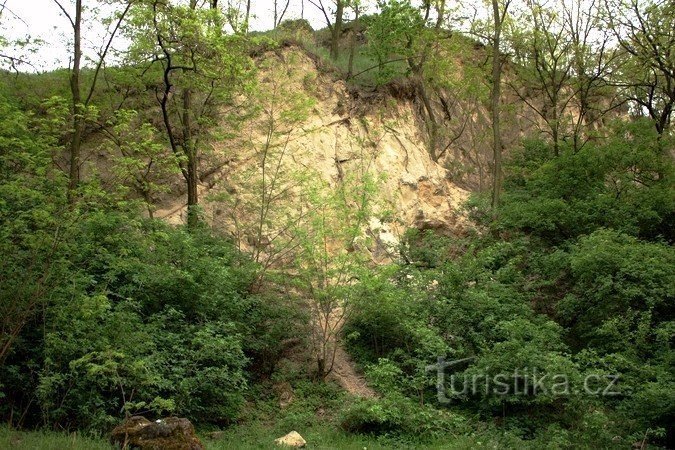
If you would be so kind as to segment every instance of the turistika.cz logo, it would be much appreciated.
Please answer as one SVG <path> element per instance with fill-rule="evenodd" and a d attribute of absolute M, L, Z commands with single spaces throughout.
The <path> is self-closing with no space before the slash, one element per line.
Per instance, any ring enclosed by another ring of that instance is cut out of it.
<path fill-rule="evenodd" d="M 449 404 L 454 399 L 478 395 L 491 396 L 536 396 L 540 395 L 562 397 L 577 394 L 596 396 L 614 396 L 620 394 L 617 384 L 619 380 L 619 375 L 597 374 L 587 374 L 581 380 L 575 379 L 577 386 L 573 384 L 569 376 L 563 373 L 544 373 L 536 369 L 521 368 L 515 369 L 511 372 L 502 372 L 495 374 L 489 374 L 487 369 L 483 372 L 466 371 L 461 373 L 452 373 L 476 358 L 467 358 L 455 360 L 447 360 L 443 357 L 439 357 L 436 364 L 426 366 L 426 372 L 437 372 L 437 399 L 442 404 Z"/>

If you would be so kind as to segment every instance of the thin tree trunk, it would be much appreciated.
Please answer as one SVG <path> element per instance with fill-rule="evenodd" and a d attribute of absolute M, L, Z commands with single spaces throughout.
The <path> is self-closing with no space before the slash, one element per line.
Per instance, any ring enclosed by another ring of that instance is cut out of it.
<path fill-rule="evenodd" d="M 92 80 L 88 88 L 88 94 L 83 96 L 81 82 L 81 61 L 82 57 L 81 42 L 81 28 L 83 8 L 82 0 L 75 0 L 75 12 L 74 16 L 68 13 L 59 0 L 53 0 L 63 14 L 69 21 L 73 30 L 73 46 L 72 65 L 69 82 L 72 100 L 72 134 L 69 147 L 69 166 L 68 199 L 72 204 L 76 198 L 76 190 L 80 182 L 81 147 L 85 129 L 85 117 L 86 109 L 92 99 L 100 72 L 107 54 L 111 47 L 114 38 L 131 7 L 131 1 L 126 1 L 126 7 L 116 20 L 116 24 L 109 36 L 107 42 L 101 49 L 98 61 L 95 67 Z"/>
<path fill-rule="evenodd" d="M 432 104 L 429 98 L 426 87 L 423 75 L 420 73 L 418 76 L 418 91 L 428 116 L 427 119 L 427 129 L 429 136 L 429 152 L 433 161 L 438 161 L 437 151 L 436 153 L 437 145 L 438 126 Z"/>
<path fill-rule="evenodd" d="M 82 0 L 76 0 L 76 4 L 75 19 L 73 23 L 74 37 L 74 41 L 73 64 L 70 79 L 70 86 L 72 98 L 73 120 L 73 133 L 70 145 L 70 159 L 68 193 L 69 202 L 73 202 L 75 198 L 75 191 L 79 185 L 80 177 L 80 165 L 81 143 L 84 130 L 84 112 L 82 108 L 82 102 L 80 85 L 81 63 L 81 30 Z"/>
<path fill-rule="evenodd" d="M 336 0 L 336 10 L 335 23 L 333 27 L 332 33 L 331 46 L 331 57 L 333 60 L 337 60 L 339 55 L 339 41 L 342 30 L 342 24 L 344 9 L 344 0 Z"/>
<path fill-rule="evenodd" d="M 491 108 L 493 132 L 493 184 L 491 205 L 493 210 L 499 206 L 503 175 L 502 170 L 502 148 L 500 126 L 500 106 L 501 84 L 501 59 L 500 46 L 501 28 L 504 17 L 500 17 L 499 4 L 498 0 L 492 0 L 494 24 L 493 49 L 492 72 L 492 79 L 493 85 L 491 95 Z M 506 13 L 506 7 L 503 12 Z"/>
<path fill-rule="evenodd" d="M 290 4 L 290 0 L 286 0 L 286 2 L 282 10 L 280 11 L 279 12 L 278 5 L 278 0 L 275 0 L 274 5 L 274 29 L 275 29 L 280 25 L 284 18 Z"/>
<path fill-rule="evenodd" d="M 554 155 L 556 158 L 558 157 L 560 152 L 559 135 L 559 130 L 558 119 L 556 118 L 553 120 L 555 121 L 552 128 L 552 135 Z M 558 115 L 554 113 L 556 116 Z"/>
<path fill-rule="evenodd" d="M 412 57 L 407 58 L 409 67 L 417 83 L 418 93 L 421 99 L 427 114 L 426 126 L 429 137 L 429 154 L 434 161 L 438 160 L 437 150 L 438 140 L 438 125 L 431 101 L 428 94 L 424 74 L 425 65 L 431 51 L 433 43 L 432 41 L 427 41 L 420 56 L 419 61 L 416 63 Z M 442 0 L 437 6 L 438 16 L 434 28 L 434 33 L 436 40 L 442 27 L 445 10 L 445 0 Z M 425 23 L 429 19 L 431 7 L 431 2 L 425 2 Z M 408 48 L 412 48 L 413 41 L 409 38 L 408 43 Z"/>
<path fill-rule="evenodd" d="M 559 102 L 558 96 L 558 92 L 554 92 L 552 96 L 552 134 L 554 154 L 556 158 L 559 156 L 560 148 L 560 116 L 558 112 Z"/>
<path fill-rule="evenodd" d="M 187 159 L 187 175 L 186 179 L 187 187 L 187 223 L 188 229 L 193 230 L 199 225 L 198 198 L 198 172 L 197 149 L 192 134 L 192 90 L 188 86 L 183 93 L 183 118 L 182 122 L 183 134 L 183 150 Z M 197 4 L 197 0 L 190 0 L 190 9 L 196 9 Z"/>
<path fill-rule="evenodd" d="M 249 25 L 251 6 L 251 0 L 248 0 L 246 5 L 245 20 L 245 33 L 248 34 Z"/>
<path fill-rule="evenodd" d="M 356 43 L 356 33 L 358 32 L 360 8 L 356 5 L 354 9 L 355 13 L 355 18 L 352 27 L 350 41 L 350 49 L 348 65 L 347 80 L 351 79 L 353 72 L 353 65 L 355 53 Z"/>

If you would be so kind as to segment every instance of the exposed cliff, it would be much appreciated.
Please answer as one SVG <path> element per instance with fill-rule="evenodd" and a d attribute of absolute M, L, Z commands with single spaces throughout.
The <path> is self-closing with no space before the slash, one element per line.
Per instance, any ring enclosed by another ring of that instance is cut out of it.
<path fill-rule="evenodd" d="M 413 100 L 384 94 L 354 95 L 342 81 L 317 69 L 316 61 L 296 46 L 277 51 L 269 51 L 258 58 L 260 68 L 256 95 L 240 99 L 247 112 L 255 110 L 253 119 L 235 134 L 239 137 L 219 139 L 202 162 L 204 173 L 200 189 L 206 218 L 216 226 L 238 235 L 245 244 L 255 245 L 255 233 L 260 221 L 258 204 L 261 190 L 273 183 L 284 187 L 274 193 L 285 191 L 271 202 L 268 220 L 301 201 L 302 193 L 298 186 L 302 177 L 320 177 L 314 181 L 333 189 L 343 183 L 357 185 L 367 178 L 376 180 L 372 215 L 364 226 L 375 240 L 371 251 L 377 259 L 384 257 L 388 246 L 394 244 L 406 228 L 436 229 L 448 233 L 460 231 L 465 223 L 460 208 L 469 193 L 454 183 L 443 163 L 432 160 Z M 182 196 L 171 195 L 156 214 L 173 223 L 185 221 L 185 208 Z M 233 126 L 231 122 L 223 122 L 221 131 L 226 135 Z"/>

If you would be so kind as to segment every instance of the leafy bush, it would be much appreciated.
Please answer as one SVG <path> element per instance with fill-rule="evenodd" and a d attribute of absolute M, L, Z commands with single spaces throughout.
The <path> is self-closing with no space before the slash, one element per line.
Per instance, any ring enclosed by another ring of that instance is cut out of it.
<path fill-rule="evenodd" d="M 41 421 L 65 427 L 105 429 L 116 423 L 124 412 L 157 415 L 171 413 L 184 415 L 199 423 L 227 423 L 236 418 L 251 376 L 246 368 L 256 368 L 257 376 L 275 370 L 267 355 L 277 355 L 284 340 L 297 337 L 296 328 L 287 326 L 300 318 L 294 305 L 247 293 L 255 269 L 227 241 L 204 232 L 190 233 L 157 222 L 139 219 L 132 214 L 102 210 L 87 213 L 69 230 L 70 234 L 60 259 L 68 267 L 55 282 L 39 316 L 33 316 L 19 337 L 14 350 L 0 369 L 8 402 L 2 412 L 10 414 L 12 408 L 25 408 L 27 423 Z M 285 326 L 280 328 L 274 317 L 283 317 Z"/>
<path fill-rule="evenodd" d="M 402 435 L 418 440 L 435 438 L 452 433 L 465 431 L 468 424 L 467 419 L 461 415 L 452 412 L 439 410 L 431 406 L 423 406 L 411 400 L 399 395 L 392 395 L 379 399 L 361 399 L 344 411 L 341 420 L 341 427 L 348 432 L 381 435 Z"/>
<path fill-rule="evenodd" d="M 555 159 L 542 149 L 542 143 L 529 142 L 522 152 L 516 155 L 511 163 L 512 172 L 505 182 L 510 187 L 505 194 L 499 220 L 494 225 L 500 229 L 516 229 L 542 237 L 554 244 L 603 228 L 611 228 L 646 239 L 663 239 L 673 242 L 672 223 L 675 210 L 675 197 L 673 193 L 673 163 L 666 149 L 672 145 L 668 137 L 659 138 L 650 123 L 639 121 L 615 125 L 612 138 L 602 143 L 592 143 L 575 153 L 570 148 Z"/>
<path fill-rule="evenodd" d="M 44 418 L 48 423 L 86 427 L 104 428 L 116 422 L 121 411 L 184 414 L 198 421 L 225 422 L 234 418 L 242 401 L 246 383 L 243 338 L 251 324 L 246 316 L 251 303 L 246 296 L 250 270 L 229 245 L 207 236 L 196 236 L 153 222 L 139 221 L 126 215 L 100 212 L 85 219 L 73 231 L 79 233 L 68 254 L 72 266 L 68 282 L 59 284 L 46 306 L 40 325 L 44 340 L 34 349 L 23 347 L 35 365 L 41 365 L 38 374 L 38 401 Z M 5 369 L 22 365 L 19 351 Z"/>

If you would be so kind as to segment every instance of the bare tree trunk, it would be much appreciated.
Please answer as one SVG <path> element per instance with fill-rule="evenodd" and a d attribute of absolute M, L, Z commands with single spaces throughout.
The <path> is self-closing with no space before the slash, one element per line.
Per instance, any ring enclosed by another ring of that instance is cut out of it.
<path fill-rule="evenodd" d="M 193 141 L 192 130 L 191 110 L 192 106 L 192 92 L 188 87 L 183 94 L 183 149 L 187 159 L 187 174 L 186 178 L 187 188 L 187 224 L 189 229 L 193 229 L 199 224 L 198 203 L 198 171 L 197 150 Z"/>
<path fill-rule="evenodd" d="M 552 135 L 554 155 L 557 158 L 560 152 L 560 131 L 559 119 L 557 111 L 557 104 L 554 104 L 552 130 Z"/>
<path fill-rule="evenodd" d="M 192 92 L 190 88 L 186 88 L 183 93 L 183 118 L 182 122 L 183 134 L 183 150 L 187 158 L 186 185 L 187 183 L 187 223 L 188 229 L 193 230 L 199 225 L 198 196 L 198 172 L 197 149 L 192 134 Z M 190 8 L 195 10 L 197 5 L 197 0 L 190 0 Z M 210 7 L 215 8 L 215 3 L 212 3 Z"/>
<path fill-rule="evenodd" d="M 426 126 L 429 137 L 429 154 L 434 161 L 438 161 L 439 155 L 437 154 L 438 136 L 438 124 L 431 101 L 429 97 L 424 75 L 424 68 L 434 43 L 430 40 L 425 43 L 418 62 L 415 62 L 413 58 L 408 57 L 408 65 L 415 78 L 419 94 L 427 114 L 426 122 Z M 443 23 L 445 10 L 445 0 L 442 0 L 437 6 L 437 10 L 438 16 L 434 28 L 435 39 L 437 39 Z M 432 4 L 428 0 L 425 4 L 425 22 L 429 19 Z M 411 48 L 413 43 L 411 38 L 408 42 L 408 47 Z"/>
<path fill-rule="evenodd" d="M 352 24 L 351 34 L 350 41 L 350 51 L 349 56 L 347 78 L 348 80 L 352 77 L 353 73 L 353 63 L 355 54 L 356 44 L 356 35 L 358 31 L 359 21 L 359 17 L 360 9 L 358 5 L 354 7 L 355 18 Z"/>
<path fill-rule="evenodd" d="M 493 132 L 493 184 L 491 205 L 493 210 L 499 206 L 503 179 L 502 164 L 502 149 L 500 125 L 500 110 L 501 78 L 502 66 L 500 48 L 501 29 L 503 21 L 500 10 L 498 0 L 492 0 L 494 25 L 492 69 L 492 77 L 491 108 Z M 508 3 L 504 8 L 504 16 L 506 13 Z"/>
<path fill-rule="evenodd" d="M 274 0 L 274 27 L 272 27 L 276 29 L 280 24 L 282 22 L 285 15 L 288 9 L 291 0 L 287 0 L 284 6 L 283 10 L 280 11 L 278 7 L 278 0 Z"/>
<path fill-rule="evenodd" d="M 70 150 L 68 196 L 69 201 L 73 202 L 75 198 L 75 191 L 79 185 L 80 177 L 80 165 L 81 143 L 85 125 L 84 120 L 84 112 L 82 109 L 82 99 L 80 87 L 81 61 L 81 29 L 82 7 L 82 0 L 76 0 L 76 5 L 75 18 L 72 24 L 74 33 L 73 64 L 70 79 L 70 86 L 72 98 L 73 126 L 73 133 L 70 144 Z"/>
<path fill-rule="evenodd" d="M 436 151 L 437 145 L 438 125 L 434 111 L 430 100 L 427 91 L 423 75 L 420 73 L 418 76 L 418 92 L 427 113 L 427 129 L 429 136 L 429 152 L 433 161 L 438 161 L 438 156 Z"/>
<path fill-rule="evenodd" d="M 335 22 L 332 30 L 331 49 L 330 55 L 333 60 L 337 60 L 339 55 L 339 44 L 340 36 L 342 31 L 342 27 L 344 8 L 344 0 L 336 0 L 336 9 Z"/>
<path fill-rule="evenodd" d="M 81 148 L 85 127 L 85 112 L 94 94 L 98 78 L 107 54 L 110 49 L 112 42 L 131 6 L 131 1 L 126 1 L 126 6 L 122 13 L 117 17 L 115 25 L 107 40 L 101 48 L 99 53 L 99 57 L 93 73 L 93 78 L 87 89 L 88 93 L 82 96 L 81 67 L 82 54 L 81 45 L 81 28 L 83 8 L 82 0 L 75 0 L 75 14 L 71 15 L 59 0 L 53 0 L 70 23 L 73 30 L 73 46 L 72 65 L 69 82 L 72 100 L 72 134 L 69 149 L 69 168 L 68 199 L 71 203 L 75 201 L 75 193 L 80 181 Z"/>

